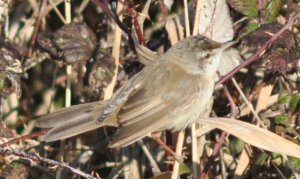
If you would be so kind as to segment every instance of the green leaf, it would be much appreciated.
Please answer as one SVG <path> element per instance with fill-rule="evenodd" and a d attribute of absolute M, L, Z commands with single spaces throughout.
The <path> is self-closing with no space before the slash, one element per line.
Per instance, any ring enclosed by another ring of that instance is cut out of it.
<path fill-rule="evenodd" d="M 289 116 L 286 114 L 281 114 L 283 115 L 279 115 L 275 117 L 275 120 L 274 120 L 276 124 L 281 124 L 285 125 L 288 120 Z"/>
<path fill-rule="evenodd" d="M 189 168 L 189 166 L 184 163 L 182 163 L 181 165 L 180 163 L 179 170 L 179 175 L 190 173 L 191 173 L 192 170 Z"/>
<path fill-rule="evenodd" d="M 241 150 L 243 150 L 245 146 L 245 142 L 237 138 L 233 138 L 235 139 L 231 140 L 230 144 L 230 148 L 233 154 L 237 154 L 241 152 L 243 151 Z"/>
<path fill-rule="evenodd" d="M 279 94 L 278 100 L 279 104 L 285 104 L 290 102 L 291 98 L 291 93 L 287 92 L 283 92 Z"/>
<path fill-rule="evenodd" d="M 300 160 L 295 158 L 289 157 L 289 160 L 292 167 L 293 168 L 298 171 L 300 170 Z"/>
<path fill-rule="evenodd" d="M 262 153 L 257 159 L 255 162 L 255 165 L 258 166 L 262 166 L 265 162 L 267 160 L 268 156 L 266 153 Z"/>
<path fill-rule="evenodd" d="M 252 175 L 254 175 L 254 177 L 261 168 L 264 164 L 268 158 L 268 155 L 265 153 L 261 153 L 256 160 L 251 170 Z"/>
<path fill-rule="evenodd" d="M 265 20 L 266 23 L 270 23 L 274 21 L 279 14 L 280 10 L 281 10 L 283 5 L 283 1 L 281 0 L 271 0 L 266 6 L 264 10 Z"/>
<path fill-rule="evenodd" d="M 258 16 L 258 8 L 256 2 L 256 0 L 228 0 L 227 2 L 229 3 L 232 8 L 241 13 L 249 17 L 253 18 Z"/>
<path fill-rule="evenodd" d="M 282 164 L 282 155 L 278 153 L 272 153 L 272 163 L 277 165 L 278 166 Z"/>
<path fill-rule="evenodd" d="M 250 33 L 256 30 L 259 26 L 259 24 L 257 23 L 251 23 L 247 25 L 246 30 L 247 28 L 247 33 Z"/>
<path fill-rule="evenodd" d="M 292 94 L 291 99 L 289 105 L 291 111 L 295 111 L 299 104 L 300 100 L 300 93 L 294 93 L 296 94 Z"/>

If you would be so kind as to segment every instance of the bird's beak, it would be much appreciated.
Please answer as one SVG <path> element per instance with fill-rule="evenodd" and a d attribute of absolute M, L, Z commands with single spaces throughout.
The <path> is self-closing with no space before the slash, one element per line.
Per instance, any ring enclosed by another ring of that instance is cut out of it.
<path fill-rule="evenodd" d="M 227 49 L 237 43 L 239 41 L 231 41 L 229 42 L 228 42 L 222 45 L 221 47 L 221 51 L 223 51 Z"/>

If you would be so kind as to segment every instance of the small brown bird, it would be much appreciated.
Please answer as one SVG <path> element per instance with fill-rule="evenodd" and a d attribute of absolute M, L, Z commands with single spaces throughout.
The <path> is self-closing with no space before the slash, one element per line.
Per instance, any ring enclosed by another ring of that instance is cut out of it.
<path fill-rule="evenodd" d="M 184 129 L 200 119 L 210 102 L 214 88 L 215 80 L 215 76 L 220 63 L 221 55 L 226 48 L 230 47 L 233 43 L 220 44 L 199 35 L 185 39 L 174 46 L 152 63 L 143 68 L 144 69 L 133 77 L 113 95 L 113 97 L 109 100 L 78 105 L 56 111 L 42 116 L 36 122 L 36 126 L 44 128 L 53 128 L 42 138 L 47 142 L 68 138 L 97 128 L 107 126 L 113 126 L 118 128 L 117 133 L 108 147 L 124 147 L 144 137 L 149 133 L 167 130 L 176 131 Z"/>

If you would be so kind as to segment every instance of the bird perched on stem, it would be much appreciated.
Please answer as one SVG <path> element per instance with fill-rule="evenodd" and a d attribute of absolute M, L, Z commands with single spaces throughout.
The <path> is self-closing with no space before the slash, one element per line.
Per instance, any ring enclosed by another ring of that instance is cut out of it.
<path fill-rule="evenodd" d="M 55 112 L 44 115 L 37 119 L 36 126 L 43 128 L 51 128 L 42 138 L 47 142 L 68 138 L 100 127 L 111 126 L 118 128 L 117 132 L 109 145 L 111 147 L 124 147 L 144 137 L 148 134 L 154 132 L 158 132 L 166 130 L 177 131 L 184 129 L 198 120 L 200 120 L 210 103 L 214 88 L 215 80 L 215 76 L 218 69 L 223 51 L 229 47 L 234 43 L 230 42 L 225 44 L 218 43 L 199 35 L 187 38 L 172 47 L 155 61 L 143 68 L 143 70 L 134 76 L 115 93 L 110 100 L 101 101 L 73 106 L 68 108 L 64 108 Z"/>

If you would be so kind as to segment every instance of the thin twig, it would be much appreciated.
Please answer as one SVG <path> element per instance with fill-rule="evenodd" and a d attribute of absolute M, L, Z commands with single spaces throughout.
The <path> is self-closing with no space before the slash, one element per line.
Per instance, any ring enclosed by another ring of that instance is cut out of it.
<path fill-rule="evenodd" d="M 41 157 L 37 155 L 34 155 L 26 153 L 22 151 L 10 150 L 2 148 L 0 148 L 0 154 L 4 155 L 5 156 L 12 155 L 17 156 L 23 158 L 30 159 L 35 161 L 44 162 L 50 165 L 58 166 L 69 170 L 72 172 L 85 178 L 92 179 L 96 179 L 96 178 L 90 175 L 72 167 L 66 164 L 67 163 L 60 162 L 53 160 Z"/>
<path fill-rule="evenodd" d="M 57 5 L 56 7 L 52 0 L 49 0 L 49 2 L 53 7 L 53 8 L 57 15 L 61 20 L 64 24 L 67 24 L 66 20 L 61 13 L 57 7 Z"/>
<path fill-rule="evenodd" d="M 118 17 L 118 11 L 116 14 L 112 12 L 108 6 L 108 1 L 102 0 L 91 0 L 94 4 L 100 7 L 101 7 L 102 10 L 115 21 L 117 26 L 123 31 L 127 34 L 128 38 L 129 45 L 133 51 L 134 50 L 135 50 L 134 44 L 134 40 L 133 37 L 131 33 L 126 26 L 122 23 L 121 18 Z M 119 4 L 125 5 L 120 1 L 118 1 L 118 5 Z"/>
<path fill-rule="evenodd" d="M 244 101 L 248 106 L 256 119 L 260 126 L 261 126 L 266 129 L 266 127 L 258 115 L 254 109 L 252 104 L 248 101 L 246 97 L 240 88 L 235 79 L 236 78 L 232 78 L 232 81 L 234 85 L 243 99 Z"/>
<path fill-rule="evenodd" d="M 179 154 L 173 151 L 172 148 L 171 148 L 167 145 L 166 145 L 164 141 L 163 141 L 159 138 L 157 138 L 153 137 L 153 141 L 154 140 L 162 147 L 173 156 L 175 160 L 179 163 L 183 163 L 184 159 L 181 155 L 181 153 Z"/>
<path fill-rule="evenodd" d="M 210 167 L 213 163 L 219 152 L 223 144 L 224 143 L 220 141 L 225 141 L 226 136 L 227 138 L 227 134 L 226 132 L 222 132 L 220 138 L 215 146 L 213 150 L 213 152 L 209 158 L 208 161 L 205 166 L 202 173 L 201 174 L 199 178 L 202 179 L 204 179 L 206 176 L 208 172 Z"/>
<path fill-rule="evenodd" d="M 205 178 L 206 174 L 207 174 L 210 167 L 213 163 L 214 159 L 215 159 L 217 154 L 220 152 L 221 152 L 221 148 L 222 146 L 225 142 L 225 137 L 229 134 L 226 132 L 222 131 L 221 137 L 218 139 L 217 143 L 214 147 L 213 151 L 214 151 L 212 155 L 210 156 L 208 161 L 205 165 L 205 167 L 202 172 L 200 178 Z M 231 110 L 231 117 L 236 117 L 237 113 L 236 112 L 237 107 L 226 85 L 224 85 L 224 90 L 227 98 L 230 104 Z"/>
<path fill-rule="evenodd" d="M 226 75 L 219 80 L 216 84 L 216 86 L 222 84 L 233 76 L 243 68 L 247 66 L 257 60 L 263 55 L 268 47 L 276 40 L 277 40 L 280 35 L 286 30 L 293 25 L 296 19 L 300 18 L 300 12 L 297 14 L 287 22 L 287 24 L 283 27 L 266 42 L 255 54 L 248 58 L 245 62 L 241 64 L 231 71 Z"/>
<path fill-rule="evenodd" d="M 47 3 L 47 1 L 46 0 L 42 0 L 41 2 L 38 18 L 35 26 L 35 30 L 32 38 L 31 41 L 28 53 L 28 57 L 31 57 L 32 56 L 33 48 L 35 44 L 39 30 L 40 26 L 40 23 L 42 19 L 45 15 L 45 10 Z"/>
<path fill-rule="evenodd" d="M 25 141 L 26 139 L 30 139 L 44 135 L 48 130 L 41 130 L 37 132 L 36 132 L 26 135 L 20 136 L 22 137 L 15 138 L 2 144 L 0 144 L 0 148 L 2 148 L 8 145 L 10 145 L 21 141 Z"/>
<path fill-rule="evenodd" d="M 150 162 L 150 164 L 152 168 L 154 175 L 161 173 L 161 171 L 158 165 L 153 157 L 146 146 L 141 139 L 140 141 L 139 139 L 138 143 L 141 147 L 144 153 Z"/>
<path fill-rule="evenodd" d="M 65 107 L 70 107 L 71 105 L 71 85 L 72 69 L 72 65 L 67 65 L 66 70 L 67 79 L 66 83 L 65 96 Z M 65 11 L 64 10 L 65 14 L 66 24 L 71 23 L 71 2 L 67 0 L 64 1 Z M 60 143 L 59 155 L 63 160 L 64 152 L 65 140 L 61 140 Z M 62 170 L 58 170 L 56 174 L 56 178 L 60 178 L 62 173 Z"/>

